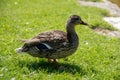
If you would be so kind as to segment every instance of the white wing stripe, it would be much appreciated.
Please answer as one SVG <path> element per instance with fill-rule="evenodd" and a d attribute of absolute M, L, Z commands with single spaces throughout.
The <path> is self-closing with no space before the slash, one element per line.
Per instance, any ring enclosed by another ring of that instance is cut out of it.
<path fill-rule="evenodd" d="M 51 46 L 45 43 L 41 43 L 44 45 L 49 49 L 53 49 Z"/>

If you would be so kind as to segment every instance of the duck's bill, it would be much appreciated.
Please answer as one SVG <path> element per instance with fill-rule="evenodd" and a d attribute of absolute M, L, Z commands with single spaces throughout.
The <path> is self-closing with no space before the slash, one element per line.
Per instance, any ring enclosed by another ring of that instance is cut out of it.
<path fill-rule="evenodd" d="M 83 21 L 81 21 L 80 24 L 84 25 L 88 25 L 89 24 Z"/>

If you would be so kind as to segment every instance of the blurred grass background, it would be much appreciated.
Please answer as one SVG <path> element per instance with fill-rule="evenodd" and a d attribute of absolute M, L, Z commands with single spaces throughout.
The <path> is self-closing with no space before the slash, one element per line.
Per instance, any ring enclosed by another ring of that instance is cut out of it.
<path fill-rule="evenodd" d="M 84 7 L 78 4 L 76 0 L 51 0 L 53 1 L 45 0 L 1 0 L 0 5 L 0 59 L 0 80 L 119 80 L 120 78 L 120 39 L 115 38 L 111 37 L 107 37 L 96 33 L 91 29 L 85 26 L 79 25 L 81 26 L 76 26 L 76 32 L 78 33 L 80 40 L 80 44 L 78 49 L 75 54 L 66 58 L 62 59 L 59 60 L 59 64 L 60 68 L 59 69 L 55 69 L 53 65 L 49 63 L 47 63 L 46 59 L 36 58 L 33 57 L 27 54 L 23 54 L 19 55 L 15 53 L 14 49 L 23 45 L 19 40 L 23 38 L 24 39 L 28 39 L 34 36 L 43 31 L 56 30 L 56 29 L 65 31 L 65 27 L 64 27 L 67 19 L 71 14 L 75 14 L 80 15 L 83 20 L 93 26 L 107 29 L 114 30 L 114 28 L 105 22 L 103 21 L 102 17 L 105 16 L 109 16 L 109 13 L 107 11 L 93 7 Z"/>

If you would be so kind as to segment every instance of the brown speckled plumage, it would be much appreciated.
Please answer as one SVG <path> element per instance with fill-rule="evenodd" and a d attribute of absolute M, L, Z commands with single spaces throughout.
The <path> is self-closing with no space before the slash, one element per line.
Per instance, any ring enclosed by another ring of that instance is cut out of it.
<path fill-rule="evenodd" d="M 78 46 L 79 42 L 79 40 L 74 28 L 75 25 L 80 24 L 87 25 L 87 23 L 83 22 L 80 17 L 76 15 L 72 15 L 72 17 L 71 15 L 67 21 L 66 28 L 66 32 L 61 31 L 59 30 L 55 30 L 47 32 L 45 32 L 41 33 L 29 40 L 26 40 L 24 46 L 15 50 L 18 52 L 26 52 L 35 57 L 45 58 L 52 59 L 57 59 L 66 57 L 74 53 L 76 50 Z"/>

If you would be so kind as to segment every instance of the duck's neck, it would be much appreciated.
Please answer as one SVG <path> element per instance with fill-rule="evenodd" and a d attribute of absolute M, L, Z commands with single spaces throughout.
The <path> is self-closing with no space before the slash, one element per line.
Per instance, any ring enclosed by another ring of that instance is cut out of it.
<path fill-rule="evenodd" d="M 67 34 L 67 38 L 70 44 L 77 45 L 79 44 L 78 39 L 78 37 L 75 31 L 75 25 L 71 23 L 67 23 L 66 26 Z"/>

